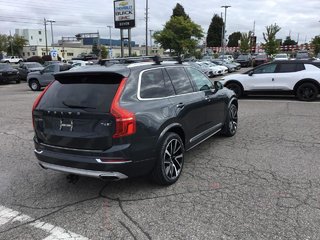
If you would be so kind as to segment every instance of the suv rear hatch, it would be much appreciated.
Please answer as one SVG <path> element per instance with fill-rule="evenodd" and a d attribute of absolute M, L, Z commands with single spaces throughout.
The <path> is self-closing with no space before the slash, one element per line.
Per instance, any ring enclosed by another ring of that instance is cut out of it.
<path fill-rule="evenodd" d="M 106 150 L 112 146 L 112 137 L 115 130 L 115 118 L 110 112 L 111 105 L 120 83 L 124 76 L 117 73 L 106 72 L 102 73 L 90 73 L 57 74 L 56 79 L 47 90 L 36 107 L 33 112 L 35 132 L 39 144 L 61 147 L 69 149 L 98 150 Z"/>

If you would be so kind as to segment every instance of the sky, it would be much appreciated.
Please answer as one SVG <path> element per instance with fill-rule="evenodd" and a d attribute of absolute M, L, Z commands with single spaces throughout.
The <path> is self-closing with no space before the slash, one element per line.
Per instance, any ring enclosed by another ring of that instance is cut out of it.
<path fill-rule="evenodd" d="M 319 14 L 320 4 L 319 0 L 301 0 L 297 1 L 291 0 L 187 0 L 180 1 L 163 0 L 148 0 L 149 10 L 149 30 L 161 30 L 172 14 L 172 10 L 178 2 L 184 7 L 185 11 L 195 23 L 199 24 L 206 34 L 209 25 L 214 14 L 224 15 L 224 10 L 221 6 L 231 6 L 227 11 L 227 25 L 226 23 L 227 36 L 235 31 L 246 32 L 253 30 L 255 21 L 255 33 L 257 37 L 257 42 L 264 42 L 263 37 L 263 32 L 266 32 L 265 27 L 275 23 L 281 27 L 281 31 L 277 34 L 277 38 L 284 40 L 290 34 L 291 38 L 300 43 L 308 42 L 315 36 L 320 34 L 320 18 Z M 109 38 L 109 28 L 106 26 L 112 26 L 112 39 L 120 39 L 120 30 L 114 28 L 113 7 L 113 0 L 79 0 L 75 1 L 57 0 L 52 1 L 34 0 L 21 0 L 17 1 L 9 0 L 0 0 L 0 34 L 9 34 L 10 30 L 13 34 L 16 28 L 23 29 L 44 29 L 43 18 L 54 20 L 53 27 L 54 39 L 55 43 L 63 37 L 73 37 L 78 33 L 99 32 L 102 38 Z M 146 0 L 135 0 L 136 20 L 136 27 L 132 29 L 132 40 L 139 44 L 145 44 L 145 18 Z"/>

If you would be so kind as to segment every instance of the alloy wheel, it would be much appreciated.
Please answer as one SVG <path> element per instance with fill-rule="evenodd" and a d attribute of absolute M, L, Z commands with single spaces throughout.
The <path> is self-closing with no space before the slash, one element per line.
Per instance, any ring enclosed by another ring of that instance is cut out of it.
<path fill-rule="evenodd" d="M 171 180 L 178 178 L 181 172 L 182 167 L 183 163 L 183 149 L 178 139 L 172 139 L 167 145 L 165 149 L 163 157 L 164 159 L 164 168 L 166 176 Z"/>
<path fill-rule="evenodd" d="M 238 118 L 237 111 L 237 107 L 235 105 L 231 105 L 230 109 L 229 110 L 229 128 L 231 133 L 234 134 L 236 132 L 237 128 Z"/>

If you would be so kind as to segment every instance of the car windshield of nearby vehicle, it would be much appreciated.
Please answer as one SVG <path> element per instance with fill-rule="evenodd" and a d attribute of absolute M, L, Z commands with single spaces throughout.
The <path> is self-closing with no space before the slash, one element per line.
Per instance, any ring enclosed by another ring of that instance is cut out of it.
<path fill-rule="evenodd" d="M 277 54 L 276 53 L 275 58 L 287 58 L 289 57 L 285 54 Z"/>
<path fill-rule="evenodd" d="M 210 80 L 207 79 L 202 73 L 195 69 L 191 68 L 187 68 L 187 70 L 191 76 L 195 83 L 198 91 L 203 91 L 208 90 L 213 88 L 213 85 Z"/>
<path fill-rule="evenodd" d="M 257 55 L 255 59 L 257 60 L 260 59 L 266 59 L 268 57 L 265 55 Z"/>
<path fill-rule="evenodd" d="M 39 63 L 27 63 L 29 64 L 24 64 L 29 68 L 40 68 L 43 66 Z"/>
<path fill-rule="evenodd" d="M 249 56 L 247 55 L 239 55 L 237 59 L 238 60 L 248 60 Z"/>
<path fill-rule="evenodd" d="M 255 74 L 273 73 L 274 73 L 276 68 L 277 64 L 269 64 L 267 65 L 261 66 L 254 69 L 253 72 Z"/>
<path fill-rule="evenodd" d="M 12 69 L 12 67 L 8 64 L 0 64 L 0 68 L 1 70 L 5 70 Z"/>

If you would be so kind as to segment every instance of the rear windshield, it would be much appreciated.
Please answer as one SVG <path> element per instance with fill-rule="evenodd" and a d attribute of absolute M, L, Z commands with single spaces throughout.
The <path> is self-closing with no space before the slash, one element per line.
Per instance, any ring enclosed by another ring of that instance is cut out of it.
<path fill-rule="evenodd" d="M 90 112 L 103 112 L 101 113 L 109 112 L 111 104 L 122 78 L 117 75 L 113 75 L 109 76 L 90 76 L 66 77 L 62 79 L 54 81 L 42 98 L 37 108 L 38 110 L 79 109 Z"/>

